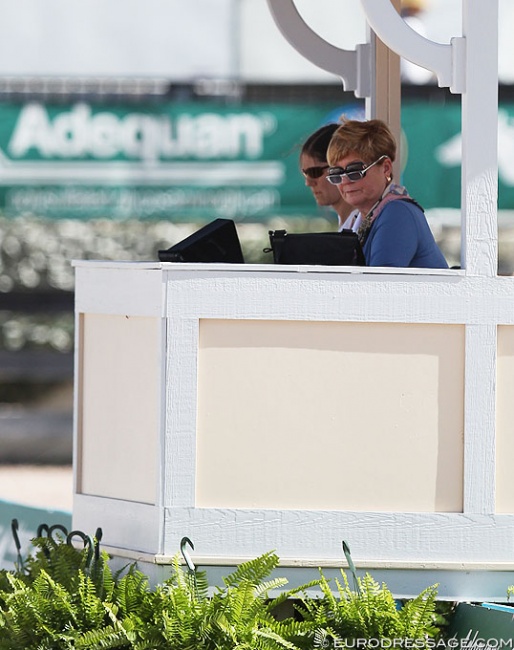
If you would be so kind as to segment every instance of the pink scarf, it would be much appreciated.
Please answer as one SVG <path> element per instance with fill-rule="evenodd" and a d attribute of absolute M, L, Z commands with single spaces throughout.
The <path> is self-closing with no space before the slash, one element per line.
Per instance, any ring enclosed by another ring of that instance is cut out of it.
<path fill-rule="evenodd" d="M 367 237 L 373 223 L 378 217 L 386 205 L 393 200 L 404 199 L 412 199 L 405 188 L 405 187 L 392 183 L 386 187 L 386 189 L 382 195 L 363 219 L 358 231 L 358 237 L 362 245 L 364 243 Z"/>

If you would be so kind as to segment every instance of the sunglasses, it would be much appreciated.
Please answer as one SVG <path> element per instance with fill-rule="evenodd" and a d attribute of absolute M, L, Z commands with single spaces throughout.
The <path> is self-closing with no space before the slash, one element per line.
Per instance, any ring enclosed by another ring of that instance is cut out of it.
<path fill-rule="evenodd" d="M 304 169 L 301 169 L 301 173 L 306 177 L 313 179 L 317 179 L 321 177 L 325 170 L 329 168 L 329 165 L 322 166 L 315 166 Z"/>
<path fill-rule="evenodd" d="M 340 167 L 331 167 L 326 177 L 329 182 L 334 185 L 340 185 L 343 181 L 343 177 L 346 176 L 352 183 L 362 179 L 366 176 L 366 172 L 372 167 L 388 157 L 387 155 L 383 155 L 372 163 L 366 166 L 366 164 L 362 162 L 357 162 L 349 164 L 346 168 Z"/>

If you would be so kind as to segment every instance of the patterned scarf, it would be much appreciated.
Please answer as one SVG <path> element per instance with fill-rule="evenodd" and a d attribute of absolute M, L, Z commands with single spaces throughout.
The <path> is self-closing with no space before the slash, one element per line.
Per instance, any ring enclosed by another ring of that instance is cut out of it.
<path fill-rule="evenodd" d="M 373 223 L 378 217 L 385 206 L 391 201 L 401 199 L 405 200 L 406 199 L 412 200 L 405 187 L 390 182 L 382 195 L 363 219 L 357 233 L 362 246 L 363 245 L 368 235 Z"/>

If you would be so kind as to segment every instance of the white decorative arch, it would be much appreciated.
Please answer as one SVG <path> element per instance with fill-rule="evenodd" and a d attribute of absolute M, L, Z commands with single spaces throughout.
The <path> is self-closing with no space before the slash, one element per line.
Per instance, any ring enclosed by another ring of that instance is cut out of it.
<path fill-rule="evenodd" d="M 277 26 L 286 40 L 303 56 L 320 68 L 341 77 L 345 91 L 353 91 L 358 98 L 369 97 L 371 92 L 371 47 L 369 43 L 357 45 L 355 50 L 347 50 L 338 48 L 324 40 L 307 25 L 298 11 L 293 0 L 267 0 L 270 11 Z"/>
<path fill-rule="evenodd" d="M 448 45 L 434 42 L 424 37 L 411 28 L 396 11 L 390 1 L 361 0 L 361 4 L 365 13 L 369 25 L 381 40 L 392 50 L 412 62 L 435 73 L 440 87 L 449 87 L 452 93 L 463 93 L 465 88 L 465 39 L 461 37 L 453 37 Z"/>
<path fill-rule="evenodd" d="M 465 38 L 458 36 L 452 38 L 449 45 L 431 41 L 416 32 L 403 20 L 389 0 L 360 0 L 362 5 L 368 24 L 381 40 L 393 51 L 412 62 L 435 73 L 440 87 L 449 87 L 452 93 L 463 93 L 465 88 Z M 354 92 L 357 97 L 369 97 L 371 92 L 371 43 L 358 44 L 355 50 L 345 50 L 334 46 L 323 39 L 307 25 L 298 11 L 293 0 L 267 0 L 270 11 L 277 26 L 286 40 L 304 57 L 319 67 L 342 78 L 345 90 Z"/>

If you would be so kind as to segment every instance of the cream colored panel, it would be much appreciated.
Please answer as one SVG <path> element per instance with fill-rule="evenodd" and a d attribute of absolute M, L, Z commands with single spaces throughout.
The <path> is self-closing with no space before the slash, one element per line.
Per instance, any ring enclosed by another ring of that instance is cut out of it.
<path fill-rule="evenodd" d="M 133 317 L 87 314 L 82 317 L 82 364 L 81 381 L 82 385 L 80 443 L 82 452 L 79 473 L 79 493 L 116 498 L 152 504 L 156 502 L 160 395 L 160 364 L 159 355 L 160 333 L 160 319 L 148 317 Z"/>
<path fill-rule="evenodd" d="M 514 483 L 513 476 L 514 440 L 514 402 L 513 398 L 514 392 L 514 326 L 498 326 L 497 384 L 497 427 L 496 450 L 496 513 L 514 513 Z"/>
<path fill-rule="evenodd" d="M 360 511 L 462 511 L 463 486 L 463 406 L 464 328 L 459 325 L 445 325 L 268 321 L 201 320 L 200 327 L 196 505 L 204 507 L 353 510 Z"/>

